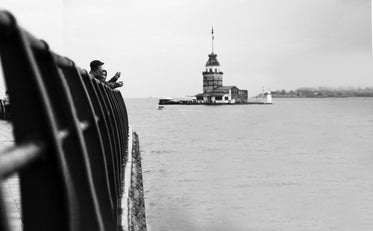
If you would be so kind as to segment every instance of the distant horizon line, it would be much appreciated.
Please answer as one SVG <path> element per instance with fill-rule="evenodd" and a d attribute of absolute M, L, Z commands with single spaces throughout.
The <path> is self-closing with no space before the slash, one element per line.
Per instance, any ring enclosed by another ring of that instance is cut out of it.
<path fill-rule="evenodd" d="M 369 86 L 358 86 L 360 87 L 353 86 L 333 87 L 322 86 L 314 87 L 301 87 L 289 89 L 283 88 L 278 88 L 276 89 L 266 88 L 271 90 L 268 91 L 282 91 L 280 90 L 293 91 L 303 89 L 319 89 L 338 90 L 350 90 L 365 89 L 369 89 L 373 90 L 373 85 Z M 136 96 L 126 97 L 124 98 L 131 99 L 135 99 L 154 98 L 156 99 L 168 97 L 175 98 L 182 98 L 191 97 L 195 95 L 174 96 L 166 96 L 162 95 L 164 96 Z M 259 94 L 263 91 L 258 91 L 259 93 L 257 94 Z M 251 97 L 255 97 L 256 96 L 255 94 Z"/>

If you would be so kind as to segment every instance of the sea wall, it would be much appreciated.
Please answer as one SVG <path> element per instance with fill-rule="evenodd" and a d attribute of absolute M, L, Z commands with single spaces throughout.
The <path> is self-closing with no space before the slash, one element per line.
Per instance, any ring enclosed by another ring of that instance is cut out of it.
<path fill-rule="evenodd" d="M 122 221 L 122 227 L 124 231 L 147 231 L 146 221 L 143 184 L 141 156 L 140 149 L 139 138 L 136 132 L 132 132 L 129 138 L 132 141 L 128 144 L 132 146 L 128 150 L 129 153 L 125 168 L 125 173 L 124 192 L 122 200 L 122 208 L 123 212 Z"/>

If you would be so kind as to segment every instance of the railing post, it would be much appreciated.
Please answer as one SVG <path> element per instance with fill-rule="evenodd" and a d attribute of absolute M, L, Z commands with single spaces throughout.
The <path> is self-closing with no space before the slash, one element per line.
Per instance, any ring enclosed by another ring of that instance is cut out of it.
<path fill-rule="evenodd" d="M 66 190 L 69 179 L 69 175 L 62 175 L 61 172 L 64 172 L 64 163 L 57 138 L 58 134 L 55 118 L 51 109 L 51 103 L 47 96 L 45 86 L 41 79 L 40 72 L 34 58 L 29 44 L 22 30 L 17 27 L 15 20 L 9 13 L 0 12 L 0 18 L 8 18 L 4 22 L 8 22 L 8 25 L 1 24 L 0 30 L 5 33 L 0 34 L 0 52 L 7 88 L 10 94 L 10 98 L 12 105 L 12 118 L 15 140 L 17 144 L 29 141 L 31 139 L 44 140 L 48 145 L 43 160 L 34 163 L 20 173 L 22 212 L 23 223 L 26 230 L 72 230 L 71 224 L 68 217 L 68 207 L 69 201 L 66 194 Z"/>

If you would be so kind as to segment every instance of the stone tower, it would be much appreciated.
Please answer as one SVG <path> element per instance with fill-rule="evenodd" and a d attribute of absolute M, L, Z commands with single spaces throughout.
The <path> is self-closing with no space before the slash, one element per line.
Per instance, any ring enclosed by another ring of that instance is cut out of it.
<path fill-rule="evenodd" d="M 217 88 L 222 86 L 223 82 L 223 72 L 220 71 L 220 65 L 217 59 L 217 54 L 214 53 L 214 33 L 212 28 L 212 51 L 210 55 L 209 53 L 209 58 L 207 62 L 205 67 L 205 71 L 202 72 L 203 76 L 203 93 L 211 92 L 212 91 Z"/>

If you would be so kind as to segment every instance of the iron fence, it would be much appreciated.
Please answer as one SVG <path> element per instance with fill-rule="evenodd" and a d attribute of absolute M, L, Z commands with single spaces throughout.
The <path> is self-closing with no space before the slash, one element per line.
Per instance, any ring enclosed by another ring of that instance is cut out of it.
<path fill-rule="evenodd" d="M 75 65 L 73 61 L 50 50 L 47 43 L 36 38 L 18 26 L 14 17 L 8 12 L 0 11 L 0 55 L 6 84 L 12 108 L 11 120 L 16 145 L 0 155 L 0 180 L 4 179 L 15 172 L 19 173 L 22 208 L 22 220 L 24 230 L 84 230 L 97 231 L 121 229 L 120 216 L 121 212 L 120 199 L 122 191 L 123 171 L 126 156 L 128 133 L 128 121 L 126 108 L 121 93 L 108 87 L 95 79 L 84 70 Z M 9 230 L 6 208 L 0 194 L 0 230 Z"/>

